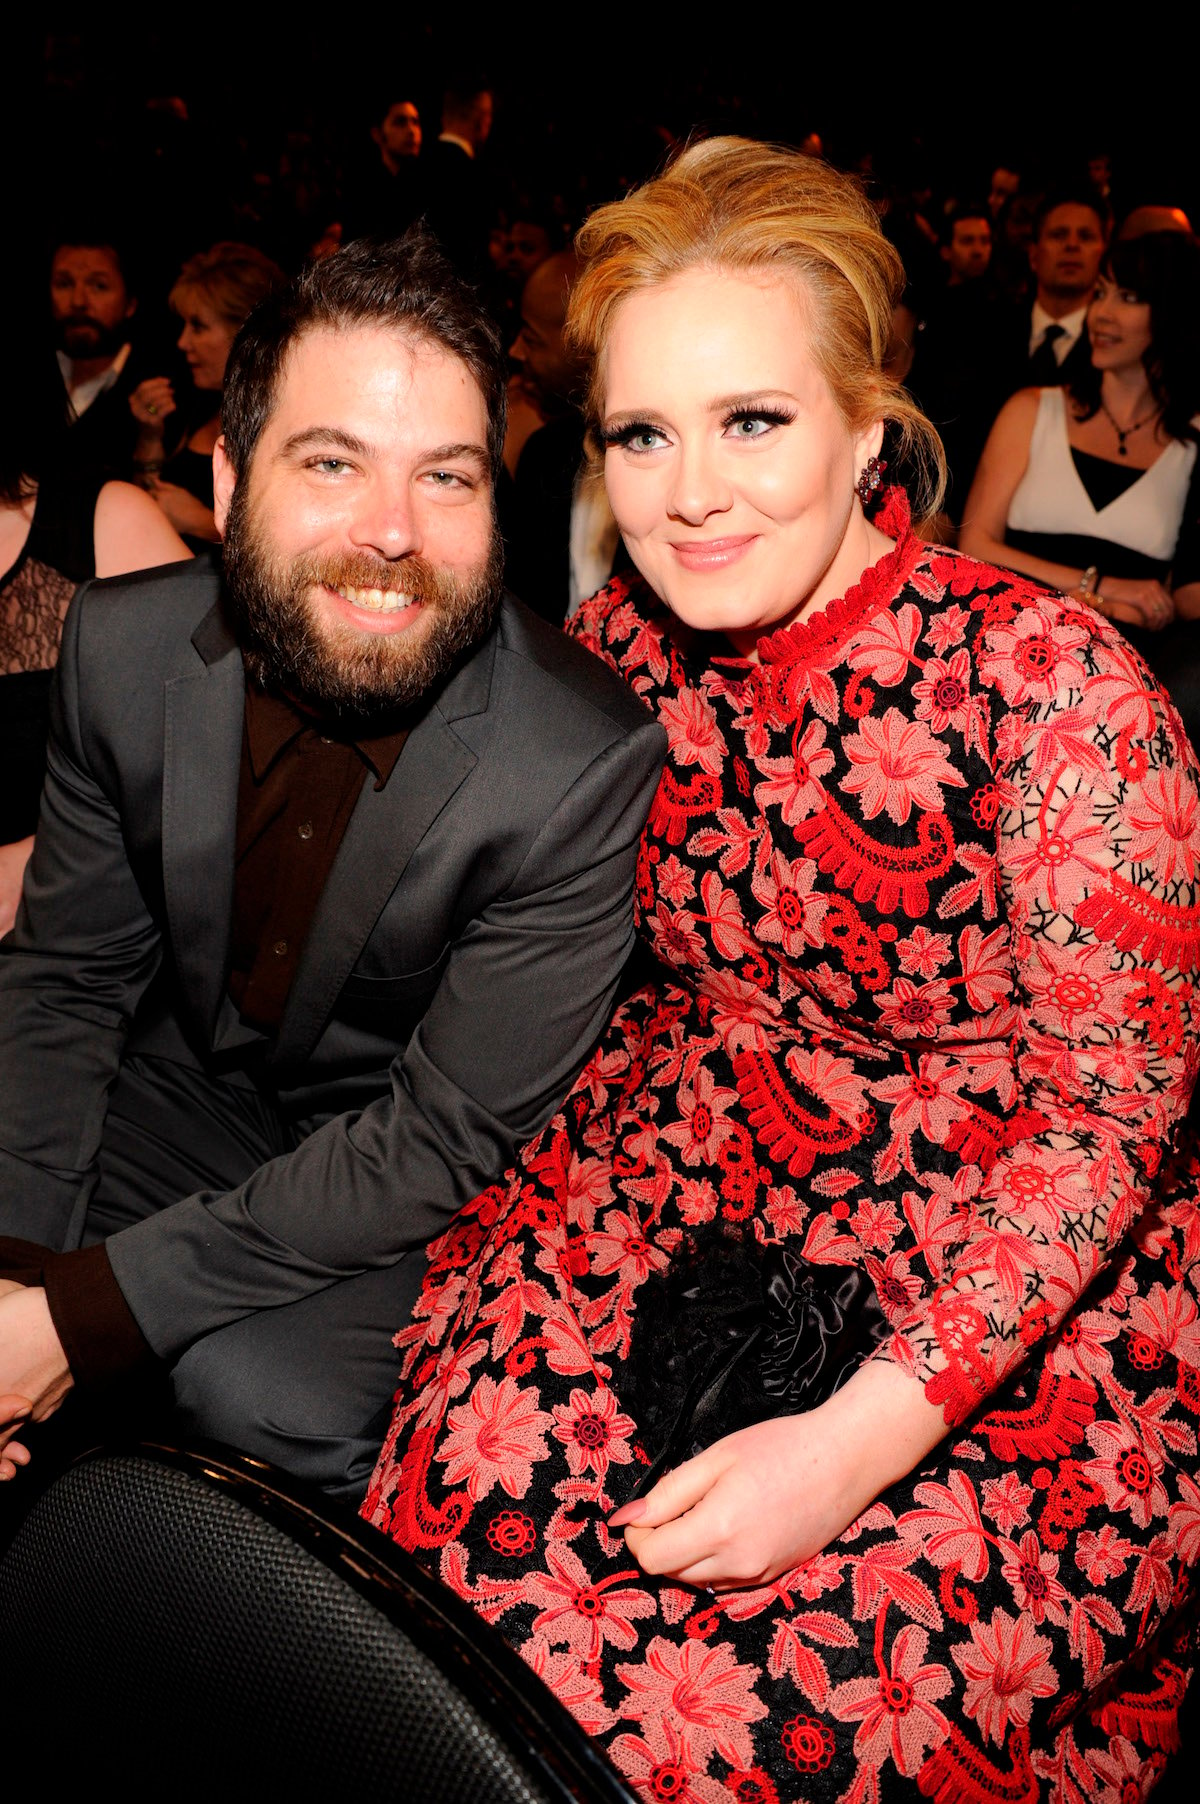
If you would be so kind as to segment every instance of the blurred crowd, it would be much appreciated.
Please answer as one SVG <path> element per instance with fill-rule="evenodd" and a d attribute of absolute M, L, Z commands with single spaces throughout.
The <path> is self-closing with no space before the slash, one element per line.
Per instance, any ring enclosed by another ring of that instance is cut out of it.
<path fill-rule="evenodd" d="M 936 536 L 1070 591 L 1123 627 L 1170 685 L 1191 730 L 1200 732 L 1200 682 L 1191 648 L 1200 590 L 1195 418 L 1200 414 L 1200 257 L 1175 157 L 1121 154 L 1092 119 L 1075 142 L 1059 134 L 1051 152 L 1006 121 L 1007 140 L 962 149 L 881 133 L 874 146 L 832 106 L 827 125 L 769 114 L 738 95 L 604 117 L 520 114 L 504 84 L 466 69 L 433 91 L 391 76 L 337 117 L 270 136 L 195 118 L 182 95 L 160 93 L 96 131 L 96 180 L 76 150 L 47 176 L 39 247 L 9 291 L 7 392 L 0 458 L 0 671 L 24 679 L 53 663 L 53 625 L 22 635 L 38 570 L 55 572 L 63 596 L 81 577 L 202 550 L 215 540 L 211 467 L 226 359 L 241 321 L 281 276 L 362 236 L 394 237 L 422 219 L 484 296 L 510 355 L 509 423 L 499 501 L 510 588 L 558 623 L 622 562 L 623 548 L 586 450 L 580 371 L 563 335 L 576 229 L 592 208 L 652 174 L 686 140 L 716 128 L 783 138 L 857 172 L 905 266 L 886 360 L 941 431 L 949 478 Z M 906 479 L 901 450 L 890 447 L 888 482 Z M 24 814 L 0 838 L 22 839 Z"/>

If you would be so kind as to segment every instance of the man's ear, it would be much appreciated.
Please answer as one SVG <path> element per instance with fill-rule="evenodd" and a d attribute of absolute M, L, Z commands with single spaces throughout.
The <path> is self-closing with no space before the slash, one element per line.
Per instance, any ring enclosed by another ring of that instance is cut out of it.
<path fill-rule="evenodd" d="M 214 505 L 215 526 L 223 540 L 230 505 L 237 480 L 236 473 L 226 454 L 224 434 L 216 440 L 213 453 Z"/>
<path fill-rule="evenodd" d="M 138 303 L 136 296 L 128 299 L 127 305 L 124 316 L 126 320 L 131 319 L 136 312 Z"/>
<path fill-rule="evenodd" d="M 381 125 L 376 125 L 371 127 L 371 136 L 376 145 L 382 149 L 383 145 L 383 131 Z"/>

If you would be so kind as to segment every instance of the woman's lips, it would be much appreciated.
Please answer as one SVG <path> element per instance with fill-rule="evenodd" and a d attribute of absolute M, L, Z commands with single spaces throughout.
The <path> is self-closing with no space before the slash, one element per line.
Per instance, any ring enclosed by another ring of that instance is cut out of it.
<path fill-rule="evenodd" d="M 757 539 L 757 533 L 739 536 L 687 541 L 672 541 L 672 549 L 685 569 L 699 572 L 723 569 L 737 561 Z"/>

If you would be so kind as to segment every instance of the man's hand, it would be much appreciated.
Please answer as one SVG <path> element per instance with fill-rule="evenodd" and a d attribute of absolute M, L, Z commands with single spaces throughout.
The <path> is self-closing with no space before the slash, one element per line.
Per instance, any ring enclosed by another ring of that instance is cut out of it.
<path fill-rule="evenodd" d="M 0 1396 L 0 1482 L 13 1478 L 21 1466 L 29 1463 L 30 1455 L 24 1444 L 10 1438 L 30 1416 L 31 1406 L 28 1399 L 16 1396 Z"/>
<path fill-rule="evenodd" d="M 0 845 L 0 936 L 9 932 L 14 924 L 17 909 L 21 896 L 25 868 L 33 847 L 33 836 Z"/>
<path fill-rule="evenodd" d="M 70 1371 L 48 1309 L 44 1289 L 0 1282 L 0 1480 L 11 1479 L 19 1467 L 29 1462 L 28 1448 L 14 1439 L 23 1420 L 43 1421 L 54 1413 L 73 1384 Z"/>
<path fill-rule="evenodd" d="M 644 1571 L 719 1591 L 766 1584 L 822 1550 L 856 1519 L 885 1488 L 910 1472 L 947 1431 L 939 1411 L 926 1403 L 920 1384 L 887 1362 L 878 1359 L 861 1368 L 836 1396 L 808 1413 L 762 1422 L 724 1438 L 663 1477 L 644 1498 L 622 1507 L 610 1520 L 610 1527 L 624 1528 L 627 1547 Z"/>

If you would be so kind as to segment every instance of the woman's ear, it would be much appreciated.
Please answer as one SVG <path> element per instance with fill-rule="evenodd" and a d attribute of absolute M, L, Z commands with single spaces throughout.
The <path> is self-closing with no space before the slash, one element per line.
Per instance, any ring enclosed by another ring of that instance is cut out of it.
<path fill-rule="evenodd" d="M 872 457 L 878 457 L 882 447 L 885 429 L 885 422 L 882 418 L 871 422 L 855 440 L 855 449 L 858 469 L 862 469 Z"/>

